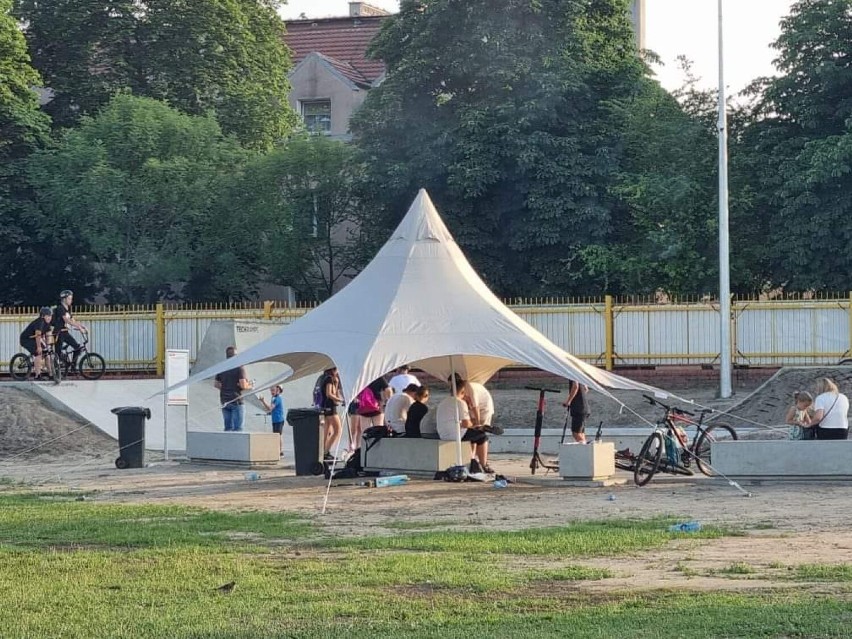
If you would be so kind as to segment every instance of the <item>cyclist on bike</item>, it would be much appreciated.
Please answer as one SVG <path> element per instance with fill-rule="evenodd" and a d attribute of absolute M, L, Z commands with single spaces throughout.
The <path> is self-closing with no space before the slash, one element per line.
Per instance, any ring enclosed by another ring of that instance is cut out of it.
<path fill-rule="evenodd" d="M 76 368 L 77 362 L 80 353 L 81 347 L 74 337 L 70 334 L 68 327 L 72 327 L 82 332 L 87 332 L 87 328 L 81 323 L 74 319 L 71 312 L 71 308 L 73 301 L 73 291 L 67 289 L 60 292 L 60 303 L 54 308 L 52 323 L 56 340 L 56 347 L 58 351 L 66 344 L 73 349 L 72 361 L 69 369 L 72 373 Z"/>
<path fill-rule="evenodd" d="M 52 311 L 50 307 L 42 307 L 39 313 L 39 317 L 28 325 L 21 334 L 19 339 L 20 345 L 32 355 L 34 364 L 33 371 L 33 375 L 36 379 L 40 376 L 43 363 L 43 349 L 50 338 L 51 329 Z"/>

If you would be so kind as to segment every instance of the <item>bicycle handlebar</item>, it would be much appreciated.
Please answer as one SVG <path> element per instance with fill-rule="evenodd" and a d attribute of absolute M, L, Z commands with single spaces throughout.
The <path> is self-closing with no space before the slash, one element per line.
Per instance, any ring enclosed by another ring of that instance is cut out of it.
<path fill-rule="evenodd" d="M 525 386 L 524 388 L 528 390 L 533 390 L 541 392 L 559 393 L 562 391 L 558 390 L 541 387 L 540 389 L 539 387 Z"/>
<path fill-rule="evenodd" d="M 695 414 L 680 408 L 667 405 L 661 402 L 657 399 L 653 397 L 643 394 L 643 397 L 648 400 L 651 405 L 658 405 L 664 409 L 668 412 L 672 412 L 678 414 L 683 414 L 695 417 Z"/>

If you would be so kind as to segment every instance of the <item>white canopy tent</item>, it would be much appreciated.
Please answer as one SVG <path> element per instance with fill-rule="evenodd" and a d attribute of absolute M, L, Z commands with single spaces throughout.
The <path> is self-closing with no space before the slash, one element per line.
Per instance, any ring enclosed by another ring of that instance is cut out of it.
<path fill-rule="evenodd" d="M 403 220 L 369 265 L 346 287 L 318 307 L 249 349 L 191 376 L 185 383 L 194 383 L 235 367 L 262 361 L 277 361 L 292 369 L 290 380 L 312 375 L 335 365 L 338 369 L 345 398 L 350 399 L 373 380 L 406 363 L 445 380 L 453 369 L 466 379 L 484 382 L 500 369 L 511 364 L 527 365 L 579 382 L 609 396 L 607 389 L 624 389 L 660 393 L 658 389 L 615 375 L 583 362 L 561 349 L 505 306 L 475 273 L 443 222 L 425 190 L 421 189 Z"/>

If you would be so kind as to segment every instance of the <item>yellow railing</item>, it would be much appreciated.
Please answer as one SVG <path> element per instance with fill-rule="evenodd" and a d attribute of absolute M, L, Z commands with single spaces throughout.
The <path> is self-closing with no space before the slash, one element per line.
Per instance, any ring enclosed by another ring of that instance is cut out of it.
<path fill-rule="evenodd" d="M 655 297 L 606 297 L 507 299 L 511 309 L 559 346 L 585 360 L 611 370 L 621 365 L 719 364 L 719 303 L 701 298 L 666 300 Z M 286 325 L 311 310 L 311 303 L 294 307 L 274 301 L 233 304 L 158 304 L 150 306 L 92 306 L 75 308 L 75 316 L 93 329 L 91 349 L 103 355 L 111 369 L 163 374 L 166 348 L 188 348 L 193 359 L 211 321 L 232 319 L 268 321 Z M 736 298 L 732 300 L 732 345 L 735 365 L 830 364 L 852 356 L 852 292 L 841 295 L 814 297 L 793 296 L 784 299 Z M 37 308 L 0 308 L 0 346 L 5 365 L 14 353 L 19 351 L 18 336 L 28 322 L 36 316 Z"/>

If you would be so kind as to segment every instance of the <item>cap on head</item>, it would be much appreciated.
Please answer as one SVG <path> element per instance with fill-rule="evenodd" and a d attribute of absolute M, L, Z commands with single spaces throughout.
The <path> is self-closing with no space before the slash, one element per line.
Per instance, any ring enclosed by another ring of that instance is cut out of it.
<path fill-rule="evenodd" d="M 53 314 L 52 309 L 46 306 L 41 308 L 39 312 L 40 316 L 48 316 Z"/>
<path fill-rule="evenodd" d="M 64 298 L 68 297 L 73 296 L 73 291 L 69 289 L 65 289 L 60 292 L 60 298 Z"/>
<path fill-rule="evenodd" d="M 234 346 L 227 346 L 225 350 L 226 357 L 231 358 L 229 357 L 233 357 L 236 353 L 236 347 Z"/>

